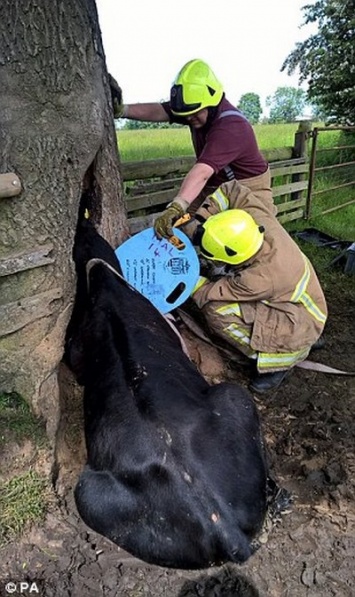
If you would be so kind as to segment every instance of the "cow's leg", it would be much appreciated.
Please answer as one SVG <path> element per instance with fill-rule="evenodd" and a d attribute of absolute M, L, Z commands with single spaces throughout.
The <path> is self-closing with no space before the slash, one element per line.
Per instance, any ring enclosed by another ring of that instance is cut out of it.
<path fill-rule="evenodd" d="M 117 543 L 122 538 L 115 535 L 117 531 L 117 522 L 121 520 L 131 518 L 133 509 L 136 512 L 137 506 L 134 494 L 117 481 L 111 472 L 107 470 L 100 471 L 96 471 L 86 466 L 79 479 L 74 492 L 75 500 L 78 511 L 84 522 L 91 528 L 97 532 Z"/>

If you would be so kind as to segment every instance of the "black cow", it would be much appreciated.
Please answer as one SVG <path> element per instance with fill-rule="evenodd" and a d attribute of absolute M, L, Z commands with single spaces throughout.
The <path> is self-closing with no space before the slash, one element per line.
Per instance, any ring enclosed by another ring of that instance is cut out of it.
<path fill-rule="evenodd" d="M 75 500 L 80 515 L 87 525 L 143 561 L 167 567 L 197 569 L 229 561 L 243 562 L 252 554 L 251 541 L 261 528 L 266 511 L 267 493 L 267 473 L 257 412 L 249 393 L 237 385 L 226 383 L 210 386 L 183 352 L 179 338 L 152 304 L 123 280 L 115 253 L 88 220 L 78 226 L 74 250 L 78 284 L 76 301 L 67 335 L 67 361 L 84 388 L 84 405 L 87 464 L 75 488 Z"/>

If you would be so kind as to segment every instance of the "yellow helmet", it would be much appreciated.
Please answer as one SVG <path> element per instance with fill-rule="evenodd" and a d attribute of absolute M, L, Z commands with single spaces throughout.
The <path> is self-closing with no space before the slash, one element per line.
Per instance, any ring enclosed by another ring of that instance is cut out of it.
<path fill-rule="evenodd" d="M 201 254 L 208 259 L 219 261 L 234 265 L 240 264 L 246 261 L 255 255 L 261 247 L 264 237 L 264 228 L 258 225 L 250 214 L 243 210 L 239 209 L 231 209 L 210 217 L 206 221 L 203 225 L 203 233 L 201 239 Z"/>
<path fill-rule="evenodd" d="M 172 113 L 179 116 L 187 116 L 195 113 L 204 108 L 217 106 L 221 101 L 223 94 L 223 89 L 221 84 L 217 79 L 213 72 L 207 64 L 201 60 L 195 59 L 185 64 L 180 71 L 174 81 L 170 94 L 170 101 Z"/>

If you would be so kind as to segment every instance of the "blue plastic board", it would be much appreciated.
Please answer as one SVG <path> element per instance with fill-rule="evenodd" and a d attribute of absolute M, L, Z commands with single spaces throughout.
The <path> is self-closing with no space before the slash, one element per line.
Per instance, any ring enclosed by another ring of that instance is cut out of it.
<path fill-rule="evenodd" d="M 197 254 L 189 238 L 177 228 L 172 229 L 174 233 L 186 246 L 182 249 L 178 249 L 166 239 L 159 240 L 156 236 L 153 228 L 148 228 L 130 238 L 116 249 L 115 253 L 120 263 L 123 275 L 127 281 L 147 298 L 163 313 L 167 313 L 182 304 L 190 295 L 199 277 L 199 262 Z"/>

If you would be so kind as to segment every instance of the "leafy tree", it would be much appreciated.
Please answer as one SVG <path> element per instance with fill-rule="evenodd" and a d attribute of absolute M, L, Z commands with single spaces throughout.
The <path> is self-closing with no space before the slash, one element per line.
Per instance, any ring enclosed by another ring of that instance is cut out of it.
<path fill-rule="evenodd" d="M 318 23 L 318 32 L 305 41 L 296 44 L 295 48 L 286 59 L 281 68 L 291 74 L 298 68 L 300 73 L 300 81 L 308 81 L 308 98 L 313 105 L 317 105 L 321 110 L 329 116 L 329 120 L 334 122 L 351 124 L 355 122 L 355 23 L 354 0 L 318 0 L 312 5 L 303 6 L 305 17 L 303 25 L 310 23 Z"/>
<path fill-rule="evenodd" d="M 306 101 L 306 93 L 303 89 L 299 89 L 292 87 L 278 87 L 273 96 L 267 96 L 266 105 L 270 107 L 269 122 L 273 123 L 284 122 L 292 122 L 299 116 L 302 114 Z"/>
<path fill-rule="evenodd" d="M 243 112 L 243 113 L 248 119 L 252 124 L 258 123 L 262 112 L 262 108 L 260 98 L 258 94 L 252 92 L 248 92 L 250 93 L 243 94 L 240 98 L 237 108 Z"/>
<path fill-rule="evenodd" d="M 326 122 L 329 120 L 327 114 L 322 106 L 318 104 L 315 104 L 311 105 L 312 116 L 312 120 L 315 122 Z"/>
<path fill-rule="evenodd" d="M 142 121 L 127 119 L 123 127 L 126 130 L 130 130 L 153 129 L 158 129 L 167 128 L 170 126 L 169 123 L 165 122 L 154 122 Z"/>

